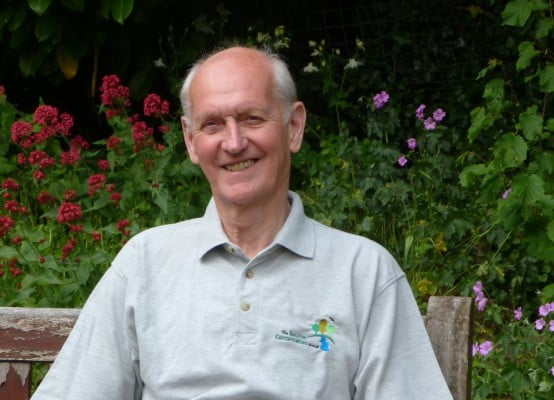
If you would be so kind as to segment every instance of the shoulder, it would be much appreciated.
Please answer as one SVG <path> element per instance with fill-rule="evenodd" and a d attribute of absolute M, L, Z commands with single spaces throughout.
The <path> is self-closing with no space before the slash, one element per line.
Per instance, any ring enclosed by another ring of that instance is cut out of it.
<path fill-rule="evenodd" d="M 316 241 L 316 258 L 321 262 L 328 264 L 328 260 L 332 260 L 343 268 L 350 270 L 352 274 L 359 277 L 368 275 L 373 279 L 377 279 L 382 285 L 386 285 L 386 282 L 392 282 L 404 276 L 404 273 L 394 257 L 384 246 L 366 237 L 339 230 L 325 225 L 314 220 L 308 220 L 313 224 Z"/>

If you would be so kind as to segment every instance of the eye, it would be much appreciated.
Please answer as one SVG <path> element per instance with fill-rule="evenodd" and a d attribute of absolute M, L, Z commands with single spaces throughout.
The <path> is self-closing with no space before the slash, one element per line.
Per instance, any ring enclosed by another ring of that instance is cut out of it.
<path fill-rule="evenodd" d="M 255 114 L 248 114 L 244 116 L 243 120 L 246 124 L 251 126 L 255 126 L 259 125 L 265 121 L 265 120 L 262 116 Z"/>
<path fill-rule="evenodd" d="M 200 128 L 201 131 L 208 133 L 214 133 L 218 131 L 220 127 L 220 125 L 217 120 L 211 119 L 210 119 L 201 123 Z"/>

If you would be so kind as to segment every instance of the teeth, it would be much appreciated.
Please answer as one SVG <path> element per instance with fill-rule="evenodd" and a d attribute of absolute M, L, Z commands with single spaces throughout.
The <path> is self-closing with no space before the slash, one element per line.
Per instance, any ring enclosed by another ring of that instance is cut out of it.
<path fill-rule="evenodd" d="M 239 163 L 227 165 L 225 168 L 230 171 L 234 171 L 233 172 L 242 170 L 254 164 L 254 161 L 252 160 L 248 160 Z"/>

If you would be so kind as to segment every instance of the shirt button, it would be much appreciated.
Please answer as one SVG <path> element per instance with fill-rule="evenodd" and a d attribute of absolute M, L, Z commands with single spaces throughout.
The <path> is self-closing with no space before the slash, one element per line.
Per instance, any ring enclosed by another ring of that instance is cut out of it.
<path fill-rule="evenodd" d="M 242 311 L 249 311 L 251 306 L 247 303 L 242 303 L 240 307 Z"/>
<path fill-rule="evenodd" d="M 250 269 L 250 271 L 249 269 L 246 273 L 246 278 L 251 279 L 254 277 L 254 271 Z"/>

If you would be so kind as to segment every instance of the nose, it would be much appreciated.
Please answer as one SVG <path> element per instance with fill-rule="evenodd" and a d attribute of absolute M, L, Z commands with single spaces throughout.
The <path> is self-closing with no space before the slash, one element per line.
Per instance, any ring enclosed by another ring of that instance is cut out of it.
<path fill-rule="evenodd" d="M 225 134 L 221 145 L 222 149 L 230 153 L 235 154 L 239 153 L 247 147 L 248 143 L 248 139 L 242 134 L 240 126 L 234 118 L 229 118 L 226 122 L 225 130 Z"/>

